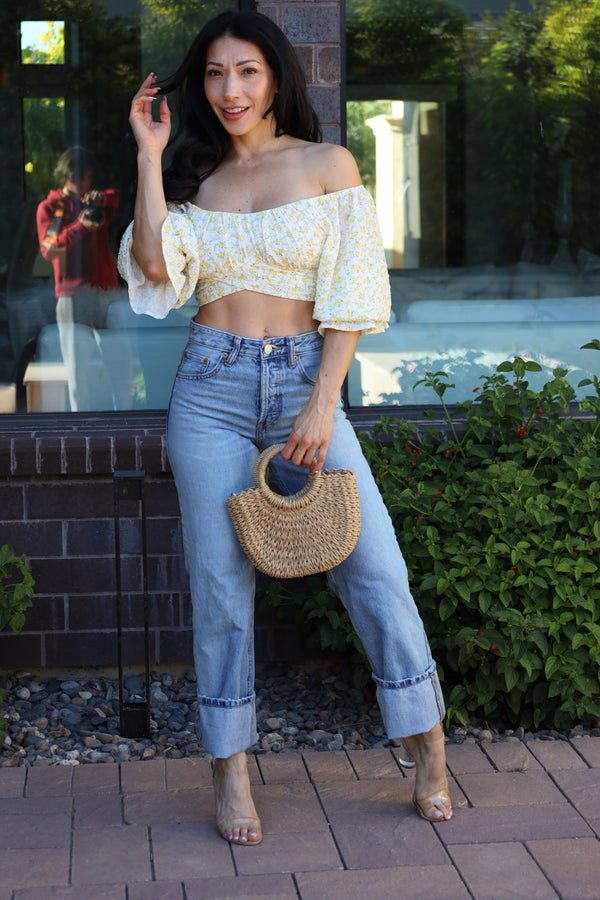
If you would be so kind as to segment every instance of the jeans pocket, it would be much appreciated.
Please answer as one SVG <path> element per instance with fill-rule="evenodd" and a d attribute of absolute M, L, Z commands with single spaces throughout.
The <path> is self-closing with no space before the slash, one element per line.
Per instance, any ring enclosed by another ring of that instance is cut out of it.
<path fill-rule="evenodd" d="M 224 364 L 229 354 L 225 351 L 205 345 L 189 342 L 185 349 L 178 368 L 176 377 L 189 380 L 209 379 L 218 373 Z"/>
<path fill-rule="evenodd" d="M 298 356 L 296 360 L 295 367 L 302 378 L 306 383 L 312 386 L 316 383 L 321 362 L 322 354 L 320 349 L 317 351 L 313 351 L 304 353 Z"/>

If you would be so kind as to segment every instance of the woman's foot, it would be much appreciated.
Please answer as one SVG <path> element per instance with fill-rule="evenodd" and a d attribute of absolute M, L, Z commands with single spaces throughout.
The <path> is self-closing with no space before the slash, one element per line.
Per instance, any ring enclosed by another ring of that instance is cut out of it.
<path fill-rule="evenodd" d="M 227 758 L 216 758 L 213 763 L 213 785 L 215 790 L 217 827 L 220 834 L 227 842 L 248 846 L 259 844 L 262 839 L 261 825 L 251 796 L 246 753 L 242 751 Z"/>
<path fill-rule="evenodd" d="M 446 773 L 445 741 L 442 725 L 440 723 L 428 732 L 404 738 L 404 744 L 416 762 L 416 776 L 413 802 L 421 817 L 432 822 L 439 822 L 453 818 Z"/>

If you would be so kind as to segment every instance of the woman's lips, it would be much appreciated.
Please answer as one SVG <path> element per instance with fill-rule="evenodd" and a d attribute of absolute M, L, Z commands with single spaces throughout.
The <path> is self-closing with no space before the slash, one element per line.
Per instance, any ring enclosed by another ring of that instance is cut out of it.
<path fill-rule="evenodd" d="M 231 120 L 239 119 L 243 114 L 247 111 L 248 107 L 233 107 L 231 108 L 222 109 L 222 113 L 225 118 Z"/>

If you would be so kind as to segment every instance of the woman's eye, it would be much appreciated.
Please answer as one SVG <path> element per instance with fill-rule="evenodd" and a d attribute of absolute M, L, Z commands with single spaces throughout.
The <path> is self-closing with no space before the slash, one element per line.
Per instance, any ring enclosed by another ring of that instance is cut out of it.
<path fill-rule="evenodd" d="M 243 71 L 244 74 L 255 74 L 257 70 L 255 68 L 247 67 L 249 68 L 245 68 Z"/>
<path fill-rule="evenodd" d="M 211 77 L 220 75 L 221 74 L 219 70 L 213 69 L 215 70 L 207 70 L 207 77 Z"/>

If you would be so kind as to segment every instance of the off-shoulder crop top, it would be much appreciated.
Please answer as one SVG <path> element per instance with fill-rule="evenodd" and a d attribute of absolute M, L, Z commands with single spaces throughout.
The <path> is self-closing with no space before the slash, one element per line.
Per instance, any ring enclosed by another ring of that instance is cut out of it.
<path fill-rule="evenodd" d="M 162 246 L 169 277 L 168 282 L 153 282 L 146 279 L 131 252 L 132 224 L 127 228 L 121 243 L 118 262 L 120 273 L 128 283 L 131 304 L 134 311 L 162 319 L 172 309 L 183 305 L 194 292 L 200 307 L 242 289 L 314 303 L 314 317 L 322 334 L 328 328 L 375 333 L 386 329 L 390 308 L 390 285 L 374 203 L 366 188 L 358 186 L 251 213 L 239 213 L 205 210 L 191 203 L 169 204 L 169 214 L 162 227 Z"/>

